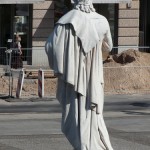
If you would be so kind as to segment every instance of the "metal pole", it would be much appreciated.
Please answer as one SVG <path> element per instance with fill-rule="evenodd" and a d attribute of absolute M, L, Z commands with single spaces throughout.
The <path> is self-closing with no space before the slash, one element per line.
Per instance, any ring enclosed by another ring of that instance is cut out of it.
<path fill-rule="evenodd" d="M 11 56 L 12 50 L 11 49 L 7 49 L 6 52 L 8 55 L 9 53 L 9 93 L 8 97 L 11 97 L 11 85 L 12 87 L 11 82 Z"/>
<path fill-rule="evenodd" d="M 10 51 L 9 55 L 10 53 L 9 62 L 9 97 L 11 97 L 11 57 L 12 51 Z"/>
<path fill-rule="evenodd" d="M 13 84 L 14 78 L 12 73 L 11 71 L 12 76 L 11 87 L 11 99 L 13 96 L 12 97 L 13 88 Z"/>

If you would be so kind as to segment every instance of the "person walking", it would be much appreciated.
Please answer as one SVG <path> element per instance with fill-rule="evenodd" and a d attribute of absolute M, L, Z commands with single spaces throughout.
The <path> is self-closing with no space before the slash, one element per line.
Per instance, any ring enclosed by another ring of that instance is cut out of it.
<path fill-rule="evenodd" d="M 20 44 L 21 40 L 21 38 L 17 33 L 15 37 L 14 48 L 12 52 L 12 59 L 11 68 L 18 69 L 18 68 L 22 68 L 23 67 L 22 56 L 21 43 Z"/>

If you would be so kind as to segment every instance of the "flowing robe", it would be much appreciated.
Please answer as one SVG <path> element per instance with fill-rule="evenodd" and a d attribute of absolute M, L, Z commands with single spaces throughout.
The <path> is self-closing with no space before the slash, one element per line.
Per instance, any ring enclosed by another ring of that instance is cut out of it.
<path fill-rule="evenodd" d="M 75 150 L 113 150 L 110 142 L 109 137 L 103 118 L 103 113 L 104 93 L 103 88 L 104 82 L 103 75 L 102 52 L 102 43 L 105 42 L 110 51 L 112 47 L 112 42 L 109 25 L 106 18 L 94 12 L 87 14 L 83 12 L 76 10 L 72 10 L 64 16 L 57 22 L 53 32 L 49 37 L 46 43 L 46 52 L 48 56 L 50 66 L 58 77 L 57 97 L 62 107 L 62 131 L 65 135 Z"/>

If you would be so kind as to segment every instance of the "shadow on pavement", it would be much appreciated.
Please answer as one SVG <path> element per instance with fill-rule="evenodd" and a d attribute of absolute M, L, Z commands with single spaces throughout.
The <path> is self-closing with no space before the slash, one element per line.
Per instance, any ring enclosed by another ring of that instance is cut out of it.
<path fill-rule="evenodd" d="M 150 103 L 146 102 L 136 102 L 129 104 L 133 106 L 144 107 L 150 107 Z"/>
<path fill-rule="evenodd" d="M 120 111 L 123 112 L 129 115 L 139 115 L 150 116 L 150 113 L 145 112 L 141 112 L 135 111 L 128 110 L 124 111 Z"/>

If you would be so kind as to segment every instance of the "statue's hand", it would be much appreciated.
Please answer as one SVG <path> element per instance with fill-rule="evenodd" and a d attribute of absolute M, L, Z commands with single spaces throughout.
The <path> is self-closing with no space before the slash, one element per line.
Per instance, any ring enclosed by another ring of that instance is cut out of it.
<path fill-rule="evenodd" d="M 109 55 L 106 60 L 108 62 L 113 62 L 113 58 L 112 55 Z"/>

